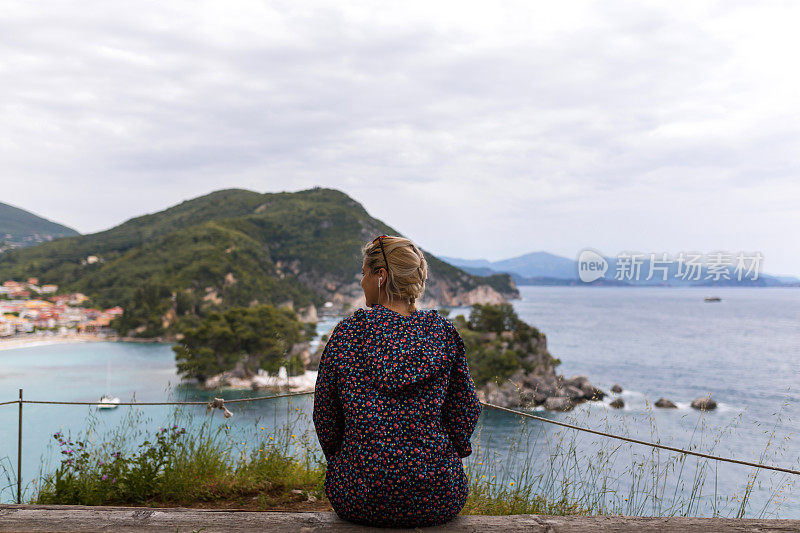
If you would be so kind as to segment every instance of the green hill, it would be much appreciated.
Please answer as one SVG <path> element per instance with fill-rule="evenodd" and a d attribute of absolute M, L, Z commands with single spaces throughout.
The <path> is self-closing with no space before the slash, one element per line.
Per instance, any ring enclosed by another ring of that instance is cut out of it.
<path fill-rule="evenodd" d="M 0 243 L 5 243 L 12 246 L 25 246 L 47 241 L 66 236 L 78 235 L 77 231 L 38 216 L 28 211 L 0 202 Z"/>
<path fill-rule="evenodd" d="M 0 255 L 0 279 L 37 277 L 44 283 L 58 283 L 62 290 L 79 291 L 91 297 L 94 304 L 102 306 L 121 305 L 126 309 L 120 328 L 122 334 L 135 329 L 140 336 L 155 336 L 173 333 L 181 326 L 193 324 L 210 311 L 266 303 L 291 306 L 315 316 L 316 308 L 329 301 L 337 308 L 345 309 L 363 295 L 360 285 L 360 245 L 381 233 L 400 235 L 396 230 L 371 217 L 359 203 L 336 189 L 316 188 L 297 192 L 261 193 L 239 189 L 222 190 L 184 202 L 160 212 L 138 217 L 103 232 L 60 239 L 34 247 L 13 250 Z M 475 277 L 426 253 L 430 268 L 429 284 L 419 306 L 442 306 L 470 304 L 476 301 L 518 297 L 516 288 L 509 275 L 501 274 L 487 278 Z"/>

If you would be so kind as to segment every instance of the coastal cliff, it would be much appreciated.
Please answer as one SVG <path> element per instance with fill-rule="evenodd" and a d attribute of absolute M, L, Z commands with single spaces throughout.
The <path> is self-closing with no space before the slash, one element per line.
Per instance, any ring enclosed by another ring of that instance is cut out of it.
<path fill-rule="evenodd" d="M 481 401 L 509 408 L 528 408 L 541 405 L 552 411 L 568 411 L 581 402 L 603 400 L 605 393 L 592 385 L 584 375 L 567 379 L 555 371 L 560 361 L 549 353 L 545 333 L 519 319 L 510 303 L 496 305 L 474 305 L 468 319 L 461 315 L 455 317 L 454 323 L 464 342 L 472 376 L 475 383 L 477 396 Z"/>

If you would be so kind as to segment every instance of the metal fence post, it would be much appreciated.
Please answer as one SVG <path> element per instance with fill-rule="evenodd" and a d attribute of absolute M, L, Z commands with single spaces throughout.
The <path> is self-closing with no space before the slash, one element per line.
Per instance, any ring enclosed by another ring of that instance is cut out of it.
<path fill-rule="evenodd" d="M 22 426 L 23 404 L 22 402 L 23 398 L 23 389 L 19 389 L 19 407 L 18 430 L 18 457 L 17 480 L 17 503 L 21 505 L 21 477 L 22 455 Z"/>

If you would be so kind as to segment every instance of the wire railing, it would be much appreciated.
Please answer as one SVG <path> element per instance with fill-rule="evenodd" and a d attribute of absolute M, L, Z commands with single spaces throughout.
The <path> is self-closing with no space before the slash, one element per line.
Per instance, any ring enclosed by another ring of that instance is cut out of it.
<path fill-rule="evenodd" d="M 525 412 L 500 406 L 486 402 L 480 401 L 481 405 L 493 409 L 510 413 L 542 422 L 596 435 L 636 444 L 706 459 L 796 475 L 800 475 L 800 470 L 718 456 L 623 436 L 566 423 Z M 275 394 L 275 395 L 233 399 L 214 398 L 210 401 L 137 402 L 124 402 L 114 403 L 115 406 L 155 406 L 178 405 L 204 405 L 209 409 L 219 409 L 223 411 L 226 418 L 233 414 L 226 408 L 226 404 L 242 403 L 276 399 L 277 398 L 315 394 L 314 391 L 301 391 Z M 23 399 L 23 389 L 19 389 L 19 399 L 15 400 L 0 402 L 0 406 L 15 404 L 19 404 L 18 437 L 17 488 L 17 503 L 21 503 L 22 469 L 22 432 L 23 404 L 72 405 L 88 405 L 93 406 L 104 405 L 98 402 L 28 400 Z"/>

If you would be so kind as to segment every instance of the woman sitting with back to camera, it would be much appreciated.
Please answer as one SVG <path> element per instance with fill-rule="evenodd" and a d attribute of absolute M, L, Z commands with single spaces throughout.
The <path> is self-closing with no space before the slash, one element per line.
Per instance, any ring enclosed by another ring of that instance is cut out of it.
<path fill-rule="evenodd" d="M 312 418 L 328 467 L 323 487 L 338 517 L 358 524 L 391 527 L 422 527 L 442 524 L 454 518 L 465 505 L 470 487 L 461 460 L 472 453 L 470 440 L 481 411 L 466 359 L 464 342 L 452 323 L 435 309 L 419 310 L 414 302 L 424 293 L 428 265 L 421 251 L 408 239 L 384 235 L 363 246 L 362 284 L 368 310 L 358 308 L 352 315 L 341 320 L 333 330 L 320 358 Z"/>

